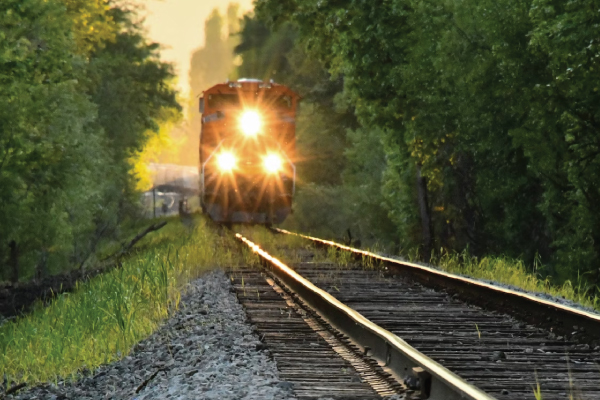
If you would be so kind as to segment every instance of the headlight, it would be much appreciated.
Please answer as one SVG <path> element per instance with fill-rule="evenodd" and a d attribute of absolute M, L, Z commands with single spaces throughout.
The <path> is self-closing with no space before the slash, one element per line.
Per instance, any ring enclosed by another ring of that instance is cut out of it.
<path fill-rule="evenodd" d="M 232 153 L 227 151 L 224 151 L 217 155 L 217 162 L 219 169 L 223 172 L 230 172 L 235 168 L 237 164 L 237 160 L 236 156 Z"/>
<path fill-rule="evenodd" d="M 243 133 L 247 136 L 256 136 L 260 132 L 262 125 L 261 117 L 258 112 L 254 111 L 245 111 L 242 115 L 240 119 L 240 127 Z"/>
<path fill-rule="evenodd" d="M 279 155 L 275 154 L 270 154 L 263 158 L 263 165 L 266 171 L 270 173 L 274 173 L 279 172 L 282 168 L 283 164 L 283 160 L 282 159 Z"/>

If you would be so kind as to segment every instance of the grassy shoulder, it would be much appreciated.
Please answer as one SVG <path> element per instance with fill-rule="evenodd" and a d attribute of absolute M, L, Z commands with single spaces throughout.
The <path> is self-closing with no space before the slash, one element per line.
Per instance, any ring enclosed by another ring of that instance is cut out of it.
<path fill-rule="evenodd" d="M 559 285 L 553 283 L 550 276 L 543 276 L 539 271 L 543 271 L 544 266 L 536 262 L 532 272 L 522 260 L 499 256 L 485 257 L 474 257 L 465 252 L 461 253 L 451 253 L 445 252 L 431 260 L 432 264 L 445 271 L 478 279 L 491 281 L 512 286 L 531 292 L 542 293 L 572 301 L 586 307 L 600 311 L 600 298 L 597 293 L 583 278 L 574 283 L 568 279 Z"/>
<path fill-rule="evenodd" d="M 72 377 L 85 368 L 90 370 L 123 357 L 129 353 L 132 345 L 151 334 L 170 312 L 178 307 L 181 296 L 187 283 L 208 270 L 238 264 L 241 260 L 231 237 L 218 235 L 203 218 L 196 217 L 191 225 L 187 226 L 174 219 L 162 229 L 147 236 L 137 245 L 141 247 L 124 260 L 121 266 L 77 286 L 73 292 L 61 294 L 47 307 L 39 306 L 30 314 L 4 324 L 0 328 L 0 375 L 5 375 L 12 384 L 24 382 L 32 383 L 56 380 L 63 377 Z"/>

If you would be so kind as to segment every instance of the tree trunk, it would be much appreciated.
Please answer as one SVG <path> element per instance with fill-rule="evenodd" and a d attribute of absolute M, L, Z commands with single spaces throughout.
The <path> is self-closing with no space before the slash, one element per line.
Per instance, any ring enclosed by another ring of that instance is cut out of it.
<path fill-rule="evenodd" d="M 43 279 L 47 277 L 48 273 L 48 253 L 47 249 L 42 249 L 39 261 L 36 268 L 36 279 L 41 282 Z"/>
<path fill-rule="evenodd" d="M 10 249 L 9 264 L 11 276 L 10 279 L 12 283 L 18 282 L 19 278 L 19 261 L 18 246 L 15 240 L 11 240 L 9 244 Z"/>
<path fill-rule="evenodd" d="M 430 260 L 431 252 L 433 245 L 433 234 L 432 223 L 429 204 L 428 202 L 427 187 L 427 180 L 421 174 L 421 165 L 417 165 L 417 189 L 419 209 L 422 225 L 423 246 L 422 251 L 422 256 L 424 261 L 427 262 Z"/>

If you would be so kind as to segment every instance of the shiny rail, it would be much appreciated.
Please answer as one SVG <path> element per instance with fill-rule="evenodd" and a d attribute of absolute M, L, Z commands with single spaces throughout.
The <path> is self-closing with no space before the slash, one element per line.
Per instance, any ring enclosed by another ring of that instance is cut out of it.
<path fill-rule="evenodd" d="M 257 245 L 241 235 L 236 233 L 236 238 L 251 248 L 253 252 L 260 256 L 264 266 L 270 269 L 273 274 L 288 288 L 294 292 L 309 306 L 313 309 L 331 325 L 347 336 L 357 345 L 368 352 L 400 382 L 411 374 L 418 376 L 420 384 L 421 398 L 435 400 L 471 399 L 475 400 L 494 399 L 490 395 L 473 386 L 452 372 L 414 348 L 397 336 L 375 324 L 356 311 L 342 303 L 325 291 L 319 288 L 286 265 L 266 252 Z"/>

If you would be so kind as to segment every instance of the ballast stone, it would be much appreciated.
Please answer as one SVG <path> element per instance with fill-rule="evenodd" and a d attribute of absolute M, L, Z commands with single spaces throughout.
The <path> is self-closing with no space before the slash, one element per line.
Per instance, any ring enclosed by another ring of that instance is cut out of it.
<path fill-rule="evenodd" d="M 275 363 L 262 348 L 256 333 L 246 320 L 244 311 L 231 290 L 231 282 L 222 271 L 214 271 L 191 283 L 180 304 L 180 309 L 153 335 L 135 346 L 131 354 L 118 362 L 102 367 L 93 374 L 74 383 L 47 384 L 7 397 L 20 400 L 29 399 L 72 398 L 92 400 L 109 399 L 134 399 L 139 400 L 162 399 L 247 399 L 284 400 L 293 399 L 291 383 L 280 380 Z"/>

